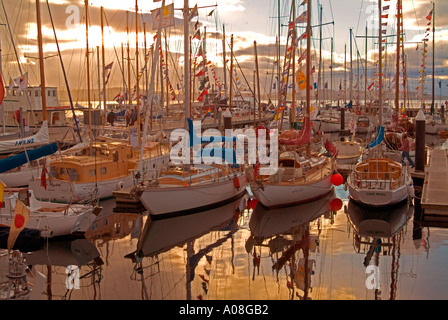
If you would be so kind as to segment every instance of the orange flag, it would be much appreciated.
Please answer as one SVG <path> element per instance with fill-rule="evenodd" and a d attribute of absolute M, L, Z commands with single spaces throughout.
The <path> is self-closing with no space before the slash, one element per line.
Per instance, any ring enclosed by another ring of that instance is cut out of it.
<path fill-rule="evenodd" d="M 15 209 L 14 217 L 11 225 L 7 243 L 8 252 L 12 249 L 19 234 L 25 227 L 29 219 L 30 211 L 21 201 L 17 199 Z"/>
<path fill-rule="evenodd" d="M 4 192 L 5 185 L 0 179 L 0 209 L 3 206 Z"/>

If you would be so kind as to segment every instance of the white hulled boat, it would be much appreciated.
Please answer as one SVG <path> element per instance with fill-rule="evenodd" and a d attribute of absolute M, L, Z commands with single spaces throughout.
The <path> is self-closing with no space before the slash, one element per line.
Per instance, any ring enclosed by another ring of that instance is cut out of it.
<path fill-rule="evenodd" d="M 369 145 L 369 158 L 357 164 L 355 168 L 348 177 L 347 182 L 350 198 L 361 204 L 373 207 L 387 207 L 407 200 L 414 195 L 413 181 L 408 167 L 403 166 L 402 164 L 384 156 L 382 145 L 384 142 L 385 136 L 383 124 L 383 100 L 382 77 L 382 46 L 379 46 L 379 112 L 379 125 L 375 138 Z M 381 22 L 380 20 L 379 35 L 379 42 L 381 42 Z M 400 39 L 397 42 L 397 48 L 400 48 Z M 398 88 L 396 88 L 396 98 L 398 94 Z"/>
<path fill-rule="evenodd" d="M 33 192 L 25 187 L 18 189 L 5 189 L 4 200 L 4 204 L 0 211 L 0 224 L 11 225 L 13 220 L 16 206 L 22 203 L 29 211 L 29 219 L 27 223 L 27 228 L 36 229 L 41 231 L 41 237 L 47 237 L 64 236 L 76 233 L 81 233 L 85 232 L 101 210 L 101 207 L 95 207 L 91 205 L 77 204 L 69 204 L 63 205 L 56 203 L 40 201 L 35 198 Z"/>
<path fill-rule="evenodd" d="M 140 190 L 140 200 L 148 211 L 152 219 L 163 218 L 191 213 L 222 205 L 244 195 L 247 184 L 247 179 L 242 171 L 226 165 L 208 165 L 202 164 L 183 167 L 178 167 L 162 172 L 161 176 L 152 184 Z"/>

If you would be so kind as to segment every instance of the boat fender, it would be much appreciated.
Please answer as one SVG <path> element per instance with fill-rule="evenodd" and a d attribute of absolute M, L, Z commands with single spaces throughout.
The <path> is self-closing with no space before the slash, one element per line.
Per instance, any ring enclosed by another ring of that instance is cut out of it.
<path fill-rule="evenodd" d="M 120 181 L 118 184 L 118 189 L 123 189 L 124 188 L 124 184 L 123 181 Z"/>
<path fill-rule="evenodd" d="M 240 187 L 240 182 L 238 177 L 235 177 L 234 180 L 234 186 L 237 190 L 238 191 Z"/>

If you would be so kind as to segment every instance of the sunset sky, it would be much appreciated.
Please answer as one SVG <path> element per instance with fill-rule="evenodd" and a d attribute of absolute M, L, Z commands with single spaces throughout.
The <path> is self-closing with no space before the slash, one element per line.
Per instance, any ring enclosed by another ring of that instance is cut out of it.
<path fill-rule="evenodd" d="M 243 73 L 237 74 L 243 82 L 244 77 L 252 85 L 255 70 L 254 45 L 256 41 L 263 90 L 266 94 L 271 88 L 271 80 L 277 58 L 276 39 L 279 22 L 281 26 L 282 57 L 284 53 L 292 1 L 262 0 L 189 0 L 189 7 L 193 8 L 197 3 L 200 15 L 190 21 L 190 35 L 193 36 L 197 20 L 202 36 L 206 26 L 207 38 L 207 58 L 215 67 L 218 79 L 222 84 L 222 32 L 225 27 L 228 58 L 230 50 L 230 35 L 234 36 L 234 53 Z M 353 73 L 357 74 L 356 48 L 359 52 L 360 75 L 364 75 L 365 42 L 364 38 L 367 23 L 369 36 L 378 36 L 378 1 L 363 0 L 312 0 L 312 25 L 318 25 L 318 6 L 322 5 L 322 22 L 327 25 L 322 27 L 323 82 L 328 82 L 331 51 L 330 38 L 334 38 L 333 89 L 337 90 L 349 70 L 344 71 L 344 50 L 347 50 L 347 68 L 349 65 L 350 27 L 353 33 Z M 97 94 L 97 57 L 96 46 L 101 46 L 100 5 L 105 8 L 105 64 L 114 63 L 108 87 L 121 87 L 123 79 L 120 69 L 121 59 L 121 44 L 127 42 L 126 21 L 126 11 L 128 11 L 131 58 L 135 58 L 135 1 L 115 0 L 89 0 L 89 38 L 92 92 Z M 65 67 L 69 76 L 70 87 L 74 90 L 86 88 L 85 29 L 85 10 L 84 1 L 66 0 L 48 0 L 53 17 Z M 34 0 L 3 0 L 14 41 L 23 72 L 28 71 L 30 85 L 40 85 L 37 55 L 36 5 Z M 428 27 L 426 18 L 432 8 L 432 2 L 425 0 L 403 0 L 405 52 L 407 56 L 408 91 L 415 91 L 418 85 L 422 62 L 423 46 L 421 42 Z M 448 75 L 445 69 L 448 62 L 448 1 L 436 0 L 435 5 L 436 38 L 435 67 L 437 101 L 440 93 L 439 81 L 441 81 L 442 95 L 448 95 Z M 183 68 L 183 19 L 182 14 L 183 0 L 167 0 L 166 4 L 174 3 L 176 25 L 167 29 L 168 48 L 171 53 L 167 60 L 171 80 L 175 88 Z M 41 5 L 44 41 L 46 85 L 64 88 L 64 80 L 58 57 L 50 57 L 57 52 L 46 2 L 41 0 Z M 8 84 L 9 78 L 18 78 L 20 74 L 7 26 L 1 26 L 2 65 L 4 81 Z M 146 25 L 148 48 L 153 42 L 152 20 L 150 11 L 160 6 L 161 2 L 139 0 L 139 26 L 140 67 L 143 60 L 143 21 Z M 389 6 L 386 29 L 386 35 L 395 35 L 396 25 L 396 0 L 382 1 L 382 6 Z M 426 63 L 426 93 L 432 93 L 432 29 L 430 30 Z M 368 83 L 374 74 L 373 66 L 378 50 L 377 39 L 368 38 Z M 385 74 L 391 79 L 395 74 L 395 44 L 388 44 Z M 319 28 L 315 27 L 313 31 L 313 66 L 318 67 Z M 296 17 L 305 11 L 306 5 L 300 6 L 301 0 L 296 0 Z M 0 23 L 6 23 L 4 10 L 0 7 Z M 193 39 L 192 44 L 194 54 L 198 48 L 199 40 Z M 132 70 L 133 77 L 131 85 L 135 83 L 136 70 Z M 298 24 L 298 34 L 303 32 L 302 24 Z M 387 42 L 395 42 L 396 37 L 389 37 Z"/>

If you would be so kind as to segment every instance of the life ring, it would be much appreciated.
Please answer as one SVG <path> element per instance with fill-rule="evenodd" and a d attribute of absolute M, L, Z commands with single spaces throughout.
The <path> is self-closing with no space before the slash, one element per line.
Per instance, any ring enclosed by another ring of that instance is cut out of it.
<path fill-rule="evenodd" d="M 124 185 L 123 181 L 120 181 L 118 184 L 118 188 L 119 190 L 124 188 Z"/>

